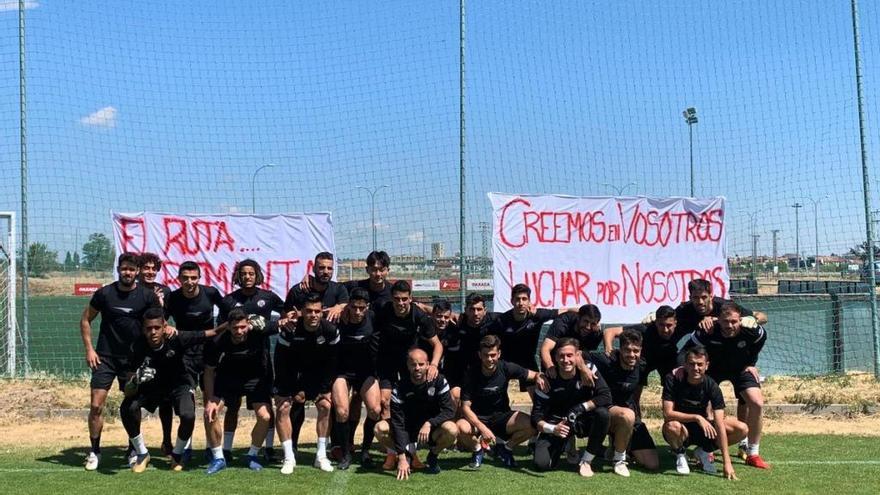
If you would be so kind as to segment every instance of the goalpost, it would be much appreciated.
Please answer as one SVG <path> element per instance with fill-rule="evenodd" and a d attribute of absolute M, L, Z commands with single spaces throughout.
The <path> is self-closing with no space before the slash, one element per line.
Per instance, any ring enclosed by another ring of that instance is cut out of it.
<path fill-rule="evenodd" d="M 0 347 L 3 351 L 0 357 L 0 363 L 5 360 L 5 366 L 0 367 L 0 373 L 12 377 L 16 375 L 16 336 L 17 332 L 16 317 L 16 270 L 15 217 L 13 212 L 0 212 Z"/>

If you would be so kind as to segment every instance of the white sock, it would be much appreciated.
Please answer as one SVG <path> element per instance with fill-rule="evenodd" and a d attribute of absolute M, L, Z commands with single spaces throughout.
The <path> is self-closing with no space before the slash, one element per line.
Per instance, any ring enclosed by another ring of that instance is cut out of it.
<path fill-rule="evenodd" d="M 214 459 L 224 459 L 223 447 L 211 447 L 211 449 L 212 455 Z"/>
<path fill-rule="evenodd" d="M 746 437 L 739 442 L 739 446 L 744 449 L 747 449 L 748 447 L 748 441 Z"/>
<path fill-rule="evenodd" d="M 327 458 L 326 450 L 327 442 L 327 437 L 318 437 L 317 441 L 317 445 L 316 458 Z"/>
<path fill-rule="evenodd" d="M 257 446 L 251 445 L 248 452 L 248 456 L 257 456 L 259 451 L 259 447 Z"/>
<path fill-rule="evenodd" d="M 234 440 L 235 432 L 225 431 L 223 435 L 223 450 L 231 451 L 234 444 Z"/>
<path fill-rule="evenodd" d="M 178 437 L 176 440 L 175 445 L 173 449 L 173 453 L 177 455 L 182 455 L 184 451 L 189 443 L 190 439 L 184 440 Z"/>
<path fill-rule="evenodd" d="M 582 455 L 581 458 L 580 462 L 583 463 L 590 463 L 594 460 L 595 456 L 595 455 L 585 450 Z"/>
<path fill-rule="evenodd" d="M 626 456 L 626 452 L 619 452 L 615 450 L 614 452 L 613 459 L 614 462 L 623 461 L 625 461 Z"/>
<path fill-rule="evenodd" d="M 271 449 L 274 445 L 274 441 L 275 431 L 274 427 L 269 427 L 271 428 L 268 428 L 265 440 L 265 447 Z"/>
<path fill-rule="evenodd" d="M 759 455 L 759 446 L 758 442 L 753 444 L 748 444 L 748 455 Z"/>
<path fill-rule="evenodd" d="M 187 441 L 185 448 L 185 450 L 187 449 L 191 449 L 192 447 L 192 437 L 190 437 Z"/>
<path fill-rule="evenodd" d="M 138 455 L 144 455 L 148 453 L 142 434 L 137 435 L 137 436 L 130 438 L 130 440 L 135 450 Z"/>
<path fill-rule="evenodd" d="M 289 440 L 283 440 L 281 443 L 283 449 L 284 455 L 285 460 L 291 459 L 295 459 L 292 444 L 292 440 L 288 439 Z"/>

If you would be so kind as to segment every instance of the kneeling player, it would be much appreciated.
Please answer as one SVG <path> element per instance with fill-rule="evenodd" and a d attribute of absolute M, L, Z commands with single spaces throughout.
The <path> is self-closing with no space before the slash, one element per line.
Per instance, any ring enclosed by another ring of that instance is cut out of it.
<path fill-rule="evenodd" d="M 243 310 L 238 308 L 230 311 L 226 318 L 229 331 L 217 339 L 206 344 L 204 353 L 205 369 L 204 375 L 206 403 L 204 412 L 207 441 L 213 457 L 206 472 L 213 474 L 225 468 L 226 464 L 223 449 L 223 422 L 217 417 L 225 404 L 239 405 L 242 395 L 246 396 L 247 408 L 254 410 L 256 421 L 251 436 L 251 444 L 247 459 L 249 469 L 257 471 L 263 469 L 257 458 L 259 447 L 264 442 L 271 420 L 272 370 L 267 347 L 268 334 L 265 330 L 266 319 L 255 315 L 253 321 L 249 321 Z"/>
<path fill-rule="evenodd" d="M 397 480 L 408 479 L 418 446 L 428 446 L 430 450 L 427 459 L 426 473 L 435 474 L 440 472 L 438 455 L 442 450 L 453 445 L 458 435 L 458 430 L 454 421 L 455 410 L 450 393 L 450 386 L 441 374 L 430 380 L 428 379 L 429 365 L 427 353 L 419 348 L 409 350 L 407 360 L 408 376 L 401 379 L 392 391 L 390 420 L 380 421 L 376 426 L 375 437 L 387 449 L 393 449 L 397 456 Z"/>
<path fill-rule="evenodd" d="M 194 379 L 184 362 L 184 354 L 186 349 L 199 345 L 217 334 L 217 330 L 193 332 L 180 332 L 170 338 L 166 336 L 167 327 L 162 309 L 150 308 L 143 315 L 143 336 L 133 343 L 129 363 L 131 376 L 125 388 L 125 398 L 120 407 L 120 414 L 125 429 L 136 454 L 136 458 L 131 470 L 137 473 L 144 472 L 150 460 L 141 431 L 141 407 L 153 413 L 161 402 L 170 398 L 172 406 L 180 421 L 176 443 L 172 451 L 172 470 L 181 471 L 185 463 L 184 454 L 193 432 L 195 421 Z"/>
<path fill-rule="evenodd" d="M 726 479 L 737 479 L 731 461 L 727 446 L 736 443 L 747 434 L 748 426 L 734 418 L 725 418 L 725 403 L 720 389 L 716 382 L 706 374 L 709 363 L 706 349 L 700 345 L 688 349 L 685 354 L 685 365 L 664 377 L 662 404 L 664 419 L 662 430 L 664 437 L 676 454 L 676 471 L 680 474 L 689 474 L 690 470 L 685 454 L 685 448 L 689 445 L 698 445 L 695 454 L 705 472 L 715 474 L 717 470 L 709 454 L 717 448 L 721 450 L 723 461 L 723 474 Z M 713 411 L 713 422 L 707 418 L 707 411 L 710 404 Z"/>
<path fill-rule="evenodd" d="M 592 369 L 595 376 L 593 387 L 585 386 L 579 374 L 579 368 L 583 363 L 578 342 L 570 337 L 557 340 L 554 350 L 556 377 L 548 377 L 549 392 L 535 391 L 535 399 L 532 411 L 532 419 L 540 432 L 535 445 L 534 462 L 539 472 L 554 469 L 569 437 L 588 437 L 588 443 L 579 461 L 579 474 L 584 477 L 594 476 L 591 463 L 596 456 L 602 452 L 602 444 L 608 431 L 609 417 L 608 407 L 611 403 L 611 394 L 602 376 Z"/>
<path fill-rule="evenodd" d="M 519 365 L 501 360 L 501 342 L 498 336 L 488 335 L 481 339 L 479 352 L 480 366 L 471 367 L 465 376 L 464 386 L 462 390 L 462 408 L 463 418 L 457 421 L 460 445 L 474 451 L 470 468 L 477 469 L 482 465 L 484 454 L 480 440 L 495 445 L 495 454 L 506 467 L 516 467 L 512 448 L 535 435 L 531 419 L 526 413 L 511 410 L 508 395 L 508 381 L 515 378 L 521 382 L 537 383 L 537 388 L 547 393 L 547 384 L 543 374 L 529 370 Z"/>
<path fill-rule="evenodd" d="M 302 316 L 295 322 L 291 321 L 281 333 L 275 352 L 275 383 L 276 429 L 282 442 L 284 457 L 281 474 L 291 474 L 296 464 L 292 436 L 294 432 L 291 420 L 291 410 L 298 414 L 307 400 L 314 401 L 317 411 L 317 449 L 314 466 L 326 472 L 333 472 L 333 467 L 327 456 L 327 436 L 329 430 L 331 387 L 336 370 L 337 346 L 340 339 L 336 326 L 322 318 L 323 305 L 319 294 L 311 293 L 306 297 L 301 309 Z"/>
<path fill-rule="evenodd" d="M 607 353 L 594 351 L 589 354 L 589 361 L 596 366 L 611 390 L 612 404 L 609 409 L 610 417 L 610 424 L 609 428 L 612 439 L 613 455 L 613 469 L 616 474 L 626 477 L 630 475 L 626 462 L 626 452 L 630 451 L 635 460 L 650 470 L 658 470 L 659 462 L 655 445 L 645 425 L 641 420 L 637 393 L 641 382 L 645 364 L 640 358 L 642 347 L 642 334 L 635 330 L 627 329 L 618 336 L 619 348 Z"/>

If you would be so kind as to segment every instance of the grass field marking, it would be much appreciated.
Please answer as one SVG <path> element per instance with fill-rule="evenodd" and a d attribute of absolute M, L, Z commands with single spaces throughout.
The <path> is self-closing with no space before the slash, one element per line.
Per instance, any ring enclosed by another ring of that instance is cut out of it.
<path fill-rule="evenodd" d="M 770 462 L 771 466 L 776 465 L 880 465 L 880 460 L 815 460 L 811 461 L 799 460 L 785 460 L 781 461 Z"/>

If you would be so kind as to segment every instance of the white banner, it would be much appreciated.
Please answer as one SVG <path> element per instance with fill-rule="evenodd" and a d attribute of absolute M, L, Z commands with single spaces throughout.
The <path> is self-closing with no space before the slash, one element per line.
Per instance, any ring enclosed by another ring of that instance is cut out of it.
<path fill-rule="evenodd" d="M 234 290 L 231 282 L 232 272 L 237 262 L 247 258 L 255 259 L 261 266 L 264 274 L 264 288 L 270 289 L 283 298 L 292 285 L 299 282 L 307 272 L 311 272 L 314 256 L 323 251 L 335 253 L 331 214 L 325 213 L 261 215 L 227 214 L 181 215 L 145 212 L 139 213 L 113 213 L 112 216 L 116 252 L 156 253 L 162 261 L 162 268 L 156 280 L 173 288 L 179 287 L 177 276 L 178 266 L 185 261 L 194 261 L 200 265 L 202 276 L 201 284 L 217 287 L 224 295 Z"/>
<path fill-rule="evenodd" d="M 438 278 L 433 280 L 412 280 L 412 288 L 413 292 L 435 292 L 440 290 L 440 282 Z"/>
<path fill-rule="evenodd" d="M 467 279 L 466 284 L 466 290 L 471 291 L 487 291 L 492 289 L 492 279 Z"/>
<path fill-rule="evenodd" d="M 493 209 L 494 311 L 504 311 L 510 308 L 510 289 L 514 284 L 524 283 L 532 289 L 532 301 L 539 307 L 573 307 L 589 303 L 596 304 L 602 311 L 604 323 L 635 323 L 664 303 L 674 307 L 687 299 L 687 283 L 694 278 L 703 278 L 711 282 L 715 295 L 726 297 L 729 287 L 724 218 L 725 199 L 721 197 L 704 199 L 684 198 L 630 198 L 596 197 L 585 198 L 551 195 L 536 196 L 488 193 Z"/>

